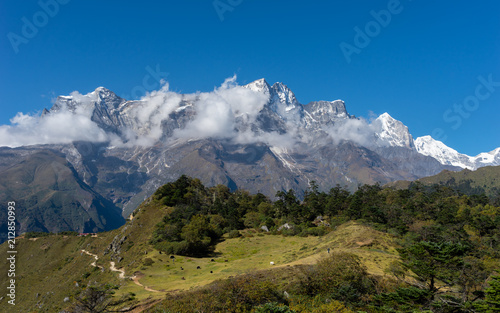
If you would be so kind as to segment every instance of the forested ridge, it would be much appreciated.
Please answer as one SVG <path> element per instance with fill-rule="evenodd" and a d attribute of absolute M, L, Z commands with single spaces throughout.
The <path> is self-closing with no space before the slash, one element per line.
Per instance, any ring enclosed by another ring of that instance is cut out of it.
<path fill-rule="evenodd" d="M 214 247 L 224 236 L 237 237 L 244 228 L 288 236 L 322 236 L 347 221 L 354 220 L 390 234 L 397 240 L 400 261 L 391 263 L 386 269 L 387 276 L 377 277 L 368 274 L 358 258 L 347 253 L 333 253 L 315 265 L 290 269 L 285 284 L 278 271 L 261 276 L 257 274 L 220 281 L 199 290 L 177 295 L 156 308 L 157 312 L 289 312 L 331 312 L 357 310 L 375 312 L 408 312 L 418 310 L 430 310 L 436 312 L 496 312 L 500 310 L 500 285 L 498 269 L 500 254 L 500 196 L 487 197 L 483 194 L 466 195 L 452 188 L 438 185 L 428 186 L 413 182 L 409 188 L 400 190 L 373 185 L 362 185 L 353 194 L 340 186 L 321 192 L 315 182 L 311 182 L 303 200 L 299 200 L 292 190 L 278 192 L 274 201 L 259 193 L 254 195 L 242 190 L 231 192 L 226 186 L 204 187 L 198 179 L 182 176 L 177 181 L 164 185 L 152 197 L 171 209 L 153 231 L 150 243 L 157 249 L 166 253 L 193 256 L 206 256 L 213 252 Z M 188 305 L 194 295 L 198 300 Z"/>

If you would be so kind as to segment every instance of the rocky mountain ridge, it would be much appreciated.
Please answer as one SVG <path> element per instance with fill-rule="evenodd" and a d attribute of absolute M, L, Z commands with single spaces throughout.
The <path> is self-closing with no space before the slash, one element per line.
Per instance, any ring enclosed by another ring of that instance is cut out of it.
<path fill-rule="evenodd" d="M 321 189 L 339 184 L 354 190 L 360 184 L 385 183 L 398 180 L 411 180 L 435 174 L 445 169 L 456 170 L 460 168 L 438 158 L 419 152 L 421 139 L 414 140 L 406 126 L 385 113 L 372 122 L 357 118 L 349 114 L 343 101 L 314 101 L 305 105 L 299 103 L 293 92 L 283 83 L 268 84 L 263 78 L 241 87 L 230 79 L 210 93 L 180 94 L 168 90 L 168 86 L 149 94 L 141 100 L 125 100 L 102 86 L 85 95 L 75 92 L 68 96 L 59 96 L 50 110 L 44 110 L 37 125 L 74 121 L 73 137 L 66 136 L 59 143 L 55 137 L 47 144 L 6 147 L 0 147 L 0 159 L 0 172 L 17 167 L 37 153 L 48 152 L 61 155 L 74 175 L 87 189 L 106 200 L 126 217 L 145 199 L 160 186 L 184 174 L 200 178 L 205 185 L 225 184 L 232 189 L 241 188 L 273 197 L 277 191 L 293 189 L 300 197 L 314 179 Z M 108 220 L 90 216 L 82 219 L 82 225 L 100 225 L 105 229 Z M 23 228 L 27 230 L 55 230 L 43 224 Z M 4 184 L 6 189 L 15 182 L 7 180 Z M 9 191 L 9 198 L 22 197 Z M 74 203 L 80 203 L 84 200 L 74 197 Z M 67 213 L 73 217 L 77 212 Z"/>

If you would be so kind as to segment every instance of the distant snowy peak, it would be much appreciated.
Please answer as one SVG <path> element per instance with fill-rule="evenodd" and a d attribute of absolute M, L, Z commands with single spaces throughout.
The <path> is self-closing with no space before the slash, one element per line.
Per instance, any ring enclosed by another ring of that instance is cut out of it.
<path fill-rule="evenodd" d="M 256 92 L 260 92 L 266 94 L 266 95 L 270 95 L 271 86 L 270 86 L 264 78 L 257 80 L 248 84 L 243 87 L 245 87 L 251 90 Z"/>
<path fill-rule="evenodd" d="M 410 149 L 414 149 L 415 147 L 414 141 L 412 136 L 409 131 L 408 127 L 401 122 L 393 118 L 387 113 L 384 113 L 377 118 L 377 119 L 373 121 L 372 125 L 374 128 L 376 137 L 378 141 L 378 145 L 384 145 L 401 147 L 405 147 Z"/>
<path fill-rule="evenodd" d="M 474 167 L 470 161 L 470 157 L 466 155 L 462 154 L 451 148 L 446 145 L 440 141 L 434 139 L 430 136 L 424 136 L 422 137 L 418 137 L 415 141 L 415 145 L 418 152 L 424 155 L 433 157 L 434 158 L 444 165 L 449 165 L 456 166 L 469 169 L 474 169 Z"/>
<path fill-rule="evenodd" d="M 84 95 L 77 92 L 73 92 L 68 96 L 59 96 L 50 110 L 44 110 L 42 117 L 49 114 L 67 111 L 75 114 L 87 116 L 103 130 L 119 133 L 119 129 L 123 126 L 125 116 L 122 111 L 123 111 L 125 105 L 129 105 L 138 101 L 127 101 L 121 98 L 111 91 L 103 87 L 98 87 L 93 91 Z"/>
<path fill-rule="evenodd" d="M 172 107 L 169 114 L 155 114 L 163 104 L 156 103 L 152 106 L 146 100 L 128 101 L 119 97 L 111 91 L 103 87 L 98 87 L 93 91 L 83 95 L 75 91 L 68 96 L 59 96 L 50 110 L 43 110 L 41 119 L 59 112 L 70 112 L 88 117 L 102 130 L 116 134 L 128 140 L 128 130 L 148 135 L 154 125 L 161 125 L 159 129 L 163 136 L 170 136 L 178 129 L 182 129 L 197 115 L 193 96 L 179 94 L 178 107 Z M 267 96 L 267 103 L 260 112 L 255 123 L 250 126 L 245 123 L 234 125 L 243 131 L 249 127 L 257 133 L 266 132 L 289 133 L 301 136 L 317 136 L 321 138 L 327 134 L 339 132 L 345 123 L 338 121 L 354 119 L 347 111 L 345 103 L 341 100 L 329 101 L 313 101 L 306 105 L 300 104 L 293 92 L 283 83 L 274 83 L 271 87 L 265 79 L 260 79 L 243 86 L 255 92 L 262 93 Z M 401 122 L 384 113 L 370 124 L 359 122 L 365 129 L 363 144 L 374 148 L 395 147 L 404 147 L 434 158 L 442 164 L 472 169 L 490 165 L 500 165 L 500 148 L 473 157 L 462 154 L 429 136 L 420 137 L 414 140 L 407 127 Z M 357 130 L 347 128 L 341 131 L 354 132 Z M 241 119 L 234 119 L 239 123 Z"/>
<path fill-rule="evenodd" d="M 103 87 L 98 87 L 93 91 L 84 95 L 74 92 L 67 96 L 59 96 L 56 100 L 53 106 L 50 110 L 52 112 L 57 111 L 61 109 L 67 109 L 74 112 L 77 108 L 83 109 L 92 110 L 96 108 L 101 109 L 105 109 L 110 110 L 118 108 L 120 104 L 121 104 L 127 101 L 119 97 L 113 92 Z"/>
<path fill-rule="evenodd" d="M 422 137 L 418 137 L 415 141 L 417 151 L 422 154 L 433 157 L 441 163 L 441 164 L 457 166 L 466 169 L 474 170 L 481 167 L 488 166 L 495 166 L 500 165 L 500 147 L 490 152 L 480 154 L 474 157 L 462 154 L 447 146 L 443 143 L 434 139 L 430 136 L 424 136 Z"/>
<path fill-rule="evenodd" d="M 250 89 L 253 91 L 262 93 L 268 96 L 268 105 L 271 110 L 285 120 L 296 120 L 297 116 L 301 116 L 303 109 L 301 104 L 297 100 L 294 94 L 287 86 L 282 83 L 277 82 L 270 86 L 265 79 L 262 78 L 243 86 Z"/>
<path fill-rule="evenodd" d="M 94 90 L 91 94 L 92 94 L 96 97 L 96 102 L 101 104 L 105 104 L 109 107 L 110 106 L 116 109 L 122 103 L 126 101 L 126 100 L 121 98 L 118 96 L 113 92 L 103 87 L 98 87 L 98 88 Z"/>
<path fill-rule="evenodd" d="M 475 157 L 474 158 L 475 163 L 476 165 L 481 164 L 485 164 L 482 166 L 495 165 L 500 165 L 500 147 L 498 148 L 493 150 L 493 151 L 485 153 L 481 153 Z"/>

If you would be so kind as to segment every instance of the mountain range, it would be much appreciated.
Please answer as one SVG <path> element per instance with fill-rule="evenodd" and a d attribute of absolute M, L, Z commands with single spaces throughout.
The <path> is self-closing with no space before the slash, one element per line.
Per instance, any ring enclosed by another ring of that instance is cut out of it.
<path fill-rule="evenodd" d="M 353 190 L 360 184 L 386 183 L 399 180 L 413 180 L 447 170 L 474 169 L 489 165 L 500 165 L 500 148 L 474 157 L 466 156 L 427 136 L 414 139 L 406 126 L 386 113 L 370 122 L 349 114 L 343 101 L 314 101 L 304 105 L 298 102 L 293 92 L 283 83 L 268 84 L 263 78 L 241 87 L 232 78 L 211 92 L 184 94 L 169 91 L 168 84 L 138 100 L 125 100 L 103 86 L 85 95 L 74 92 L 68 96 L 59 96 L 52 107 L 37 117 L 16 116 L 18 125 L 0 129 L 10 139 L 0 143 L 0 204 L 15 200 L 18 204 L 19 231 L 52 231 L 73 230 L 91 232 L 115 228 L 144 200 L 160 186 L 184 174 L 199 178 L 206 185 L 224 184 L 233 189 L 241 188 L 273 197 L 277 191 L 293 189 L 300 198 L 312 180 L 322 189 L 339 184 Z M 1 221 L 8 220 L 0 215 Z"/>

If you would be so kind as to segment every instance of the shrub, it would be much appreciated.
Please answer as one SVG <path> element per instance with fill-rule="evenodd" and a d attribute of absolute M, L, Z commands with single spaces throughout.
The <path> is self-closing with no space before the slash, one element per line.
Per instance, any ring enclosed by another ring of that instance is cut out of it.
<path fill-rule="evenodd" d="M 143 265 L 146 266 L 150 266 L 154 263 L 156 263 L 150 258 L 146 258 L 145 260 L 144 258 Z"/>
<path fill-rule="evenodd" d="M 78 232 L 74 231 L 61 231 L 63 232 L 59 232 L 58 235 L 69 236 L 77 236 L 78 234 Z"/>
<path fill-rule="evenodd" d="M 337 253 L 332 253 L 327 257 L 321 260 L 315 265 L 310 267 L 304 271 L 298 285 L 298 293 L 313 296 L 318 295 L 335 299 L 343 302 L 354 303 L 361 301 L 363 295 L 369 294 L 374 291 L 375 281 L 369 277 L 365 267 L 361 265 L 359 258 L 353 254 L 341 252 Z"/>
<path fill-rule="evenodd" d="M 51 233 L 45 232 L 26 232 L 24 235 L 26 239 L 33 238 L 44 237 L 52 235 Z"/>
<path fill-rule="evenodd" d="M 181 294 L 169 295 L 162 305 L 162 308 L 168 312 L 252 312 L 253 309 L 267 303 L 285 303 L 282 292 L 277 291 L 277 285 L 271 282 L 264 277 L 259 277 L 256 275 L 246 275 L 230 278 L 225 280 L 217 281 L 203 288 Z M 282 311 L 268 311 L 270 312 L 280 312 Z"/>
<path fill-rule="evenodd" d="M 317 227 L 311 227 L 303 229 L 299 235 L 299 236 L 306 237 L 311 235 L 312 236 L 322 236 L 326 234 L 326 229 L 324 226 L 321 226 Z"/>
<path fill-rule="evenodd" d="M 231 238 L 236 238 L 241 237 L 241 233 L 237 230 L 232 230 L 228 233 L 228 237 Z"/>
<path fill-rule="evenodd" d="M 346 308 L 345 305 L 338 301 L 334 300 L 326 300 L 319 296 L 313 298 L 297 296 L 292 298 L 289 305 L 291 312 L 302 313 L 332 313 L 336 312 L 343 313 L 354 313 L 350 309 Z"/>

